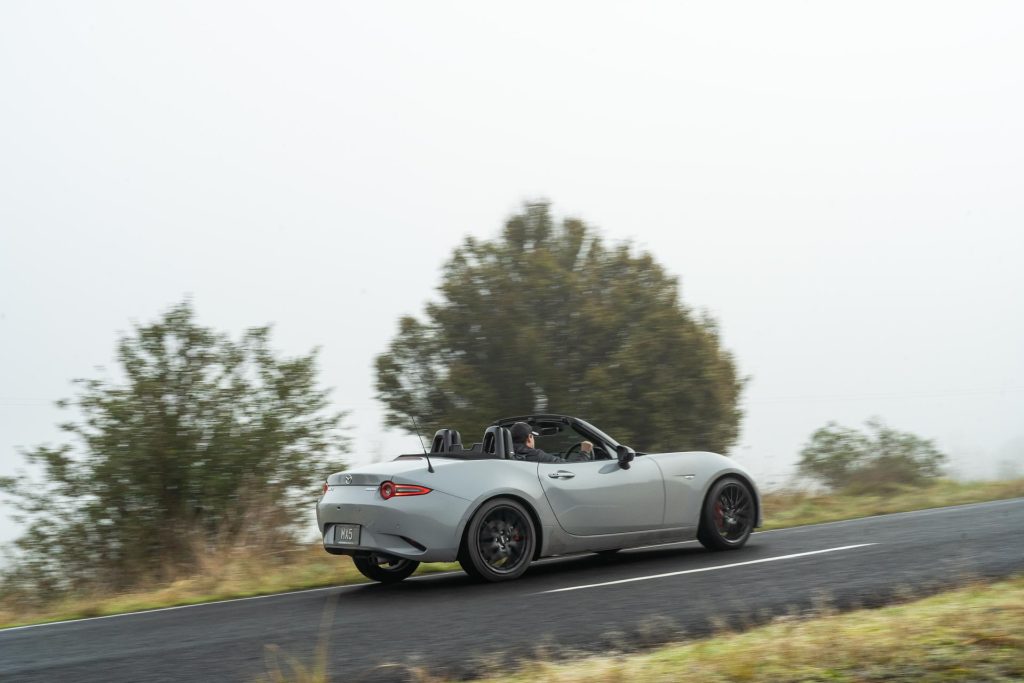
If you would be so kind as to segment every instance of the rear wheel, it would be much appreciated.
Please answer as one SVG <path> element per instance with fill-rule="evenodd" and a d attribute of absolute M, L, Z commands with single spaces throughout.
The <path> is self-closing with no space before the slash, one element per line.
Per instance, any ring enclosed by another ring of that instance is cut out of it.
<path fill-rule="evenodd" d="M 532 560 L 536 546 L 535 530 L 530 515 L 523 505 L 509 498 L 498 498 L 485 502 L 472 517 L 467 527 L 459 557 L 460 564 L 469 575 L 494 582 L 515 579 L 524 573 Z"/>
<path fill-rule="evenodd" d="M 402 581 L 413 573 L 419 567 L 419 562 L 385 555 L 372 554 L 367 556 L 354 556 L 353 561 L 357 569 L 366 577 L 382 583 L 394 583 Z"/>
<path fill-rule="evenodd" d="M 754 498 L 749 488 L 742 481 L 733 477 L 726 477 L 715 483 L 705 500 L 698 530 L 698 539 L 702 545 L 711 550 L 724 550 L 740 548 L 746 543 L 753 529 L 756 514 Z"/>

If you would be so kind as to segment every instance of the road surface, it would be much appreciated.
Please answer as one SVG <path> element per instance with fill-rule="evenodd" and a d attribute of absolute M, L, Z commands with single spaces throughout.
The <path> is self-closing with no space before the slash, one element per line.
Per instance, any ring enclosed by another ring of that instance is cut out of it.
<path fill-rule="evenodd" d="M 587 555 L 540 561 L 520 580 L 501 584 L 476 584 L 460 572 L 415 577 L 400 584 L 346 586 L 0 631 L 0 681 L 252 681 L 267 670 L 268 652 L 312 664 L 318 645 L 325 652 L 334 681 L 406 680 L 410 666 L 461 677 L 472 674 L 484 665 L 542 653 L 558 659 L 573 651 L 623 651 L 712 631 L 719 626 L 745 626 L 825 604 L 840 608 L 878 605 L 909 594 L 924 594 L 977 577 L 997 577 L 1024 571 L 1024 498 L 757 533 L 743 550 L 713 553 L 692 542 L 625 551 L 610 557 Z"/>

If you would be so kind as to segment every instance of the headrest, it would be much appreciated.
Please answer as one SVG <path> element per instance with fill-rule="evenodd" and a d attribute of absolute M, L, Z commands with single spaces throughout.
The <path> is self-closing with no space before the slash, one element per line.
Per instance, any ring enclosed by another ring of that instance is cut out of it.
<path fill-rule="evenodd" d="M 495 426 L 488 427 L 484 434 L 483 445 L 484 452 L 493 454 L 500 458 L 509 458 L 513 457 L 514 449 L 512 441 L 511 432 L 506 428 Z"/>
<path fill-rule="evenodd" d="M 433 453 L 446 453 L 452 451 L 452 444 L 458 444 L 461 450 L 461 438 L 457 431 L 450 429 L 440 429 L 434 434 L 430 452 Z"/>

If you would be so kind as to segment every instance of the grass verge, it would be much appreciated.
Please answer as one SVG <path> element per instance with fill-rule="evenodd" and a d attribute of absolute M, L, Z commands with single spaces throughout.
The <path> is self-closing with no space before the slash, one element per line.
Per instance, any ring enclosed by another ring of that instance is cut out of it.
<path fill-rule="evenodd" d="M 528 663 L 514 675 L 499 675 L 482 679 L 490 683 L 517 683 L 529 681 L 617 683 L 624 681 L 771 681 L 778 682 L 801 681 L 1018 681 L 1024 679 L 1024 576 L 987 585 L 973 585 L 906 604 L 802 620 L 788 618 L 741 633 L 723 633 L 715 637 L 661 647 L 643 654 L 581 658 L 568 664 L 545 661 Z M 299 676 L 286 680 L 328 680 Z"/>
<path fill-rule="evenodd" d="M 100 616 L 287 592 L 365 582 L 365 578 L 355 567 L 350 558 L 326 554 L 320 544 L 308 544 L 275 557 L 262 554 L 257 549 L 239 548 L 203 557 L 195 574 L 160 586 L 115 594 L 90 594 L 73 596 L 32 609 L 10 605 L 0 599 L 0 629 L 15 626 Z M 460 569 L 458 563 L 435 563 L 421 565 L 416 574 Z"/>
<path fill-rule="evenodd" d="M 90 617 L 321 587 L 354 583 L 366 581 L 348 558 L 327 555 L 318 544 L 299 547 L 283 555 L 270 557 L 252 548 L 237 548 L 204 557 L 194 575 L 166 584 L 125 593 L 79 595 L 32 607 L 19 606 L 0 596 L 0 628 L 52 621 Z M 811 494 L 800 492 L 780 492 L 764 496 L 765 529 L 774 529 L 890 513 L 1024 496 L 1024 479 L 999 482 L 960 483 L 943 480 L 925 488 L 898 488 L 881 495 Z M 456 569 L 456 564 L 421 565 L 420 573 Z"/>
<path fill-rule="evenodd" d="M 1024 478 L 1004 481 L 976 482 L 961 483 L 943 479 L 925 487 L 893 486 L 883 493 L 873 494 L 826 493 L 818 494 L 786 491 L 766 494 L 763 500 L 765 525 L 762 529 L 767 530 L 932 508 L 1013 498 L 1024 497 Z"/>

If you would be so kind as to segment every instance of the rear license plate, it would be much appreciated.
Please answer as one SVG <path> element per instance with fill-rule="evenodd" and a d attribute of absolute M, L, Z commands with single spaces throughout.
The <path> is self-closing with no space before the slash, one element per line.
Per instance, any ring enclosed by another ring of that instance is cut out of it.
<path fill-rule="evenodd" d="M 334 543 L 344 545 L 358 545 L 360 538 L 360 525 L 350 524 L 336 524 L 334 527 Z"/>

